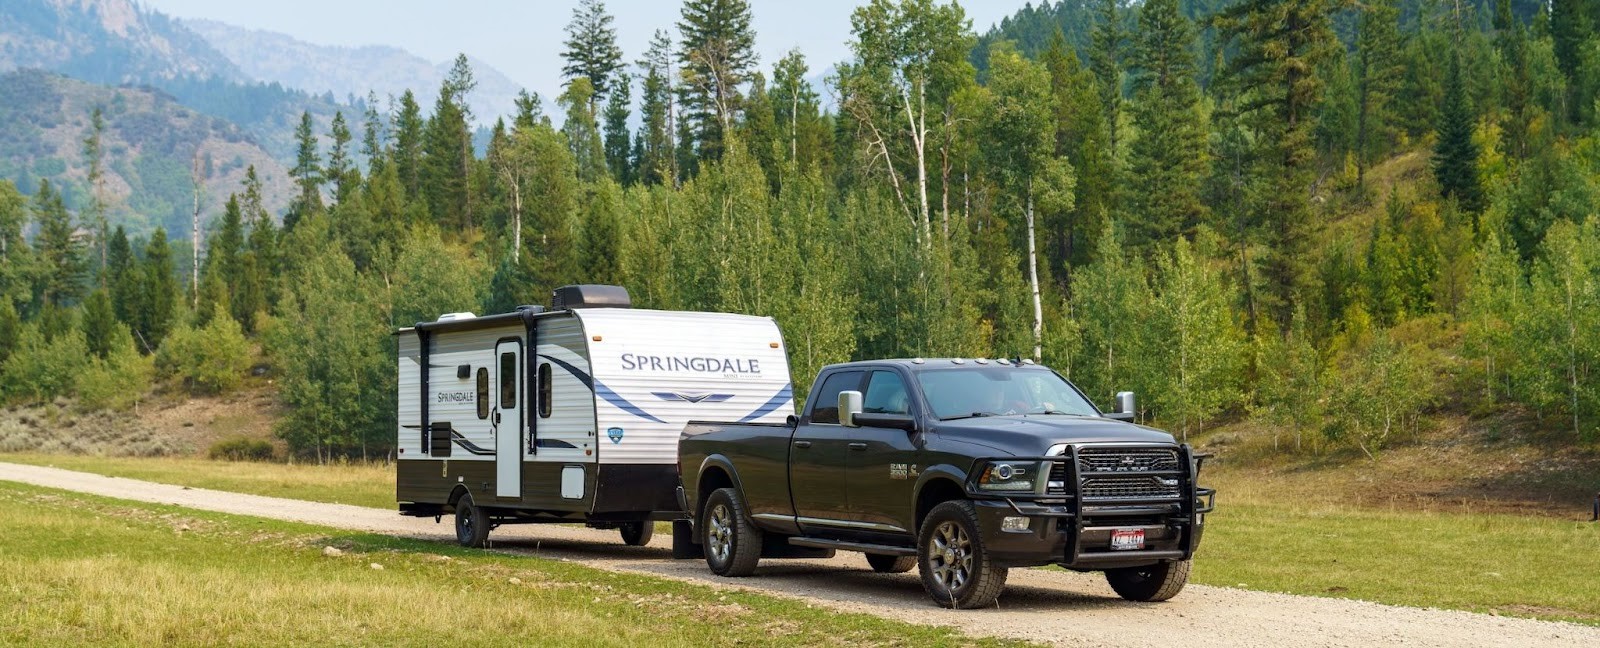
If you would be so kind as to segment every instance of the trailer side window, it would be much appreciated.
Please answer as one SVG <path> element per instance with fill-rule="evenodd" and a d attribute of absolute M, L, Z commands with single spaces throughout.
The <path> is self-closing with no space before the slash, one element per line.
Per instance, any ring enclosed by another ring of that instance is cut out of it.
<path fill-rule="evenodd" d="M 552 372 L 550 363 L 544 363 L 539 366 L 538 373 L 538 405 L 540 418 L 549 418 L 551 414 L 552 388 Z"/>
<path fill-rule="evenodd" d="M 486 367 L 481 367 L 477 369 L 476 378 L 476 389 L 475 400 L 477 408 L 477 415 L 479 419 L 485 419 L 489 418 L 491 400 L 490 402 L 489 388 L 490 382 L 488 371 Z"/>
<path fill-rule="evenodd" d="M 504 353 L 500 354 L 499 406 L 503 409 L 511 409 L 516 407 L 518 398 L 516 386 L 517 382 L 517 364 L 516 360 L 517 354 L 513 353 Z"/>

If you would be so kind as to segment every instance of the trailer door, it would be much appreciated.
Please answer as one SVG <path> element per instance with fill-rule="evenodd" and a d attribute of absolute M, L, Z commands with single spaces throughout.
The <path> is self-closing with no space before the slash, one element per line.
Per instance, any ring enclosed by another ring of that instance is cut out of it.
<path fill-rule="evenodd" d="M 495 493 L 498 498 L 521 498 L 521 473 L 524 421 L 522 414 L 522 345 L 520 340 L 509 339 L 498 342 L 496 346 L 496 367 L 497 385 L 492 421 L 495 427 L 496 461 Z"/>

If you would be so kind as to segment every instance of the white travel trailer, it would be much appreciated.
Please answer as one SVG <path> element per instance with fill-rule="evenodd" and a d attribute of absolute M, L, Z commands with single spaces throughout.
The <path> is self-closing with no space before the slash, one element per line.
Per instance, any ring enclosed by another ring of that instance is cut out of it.
<path fill-rule="evenodd" d="M 557 289 L 551 311 L 528 305 L 510 313 L 478 317 L 464 312 L 399 330 L 397 497 L 402 514 L 437 518 L 454 511 L 458 541 L 467 546 L 483 546 L 492 527 L 508 523 L 585 522 L 593 526 L 619 528 L 628 544 L 645 544 L 650 538 L 653 520 L 676 520 L 685 517 L 678 499 L 677 443 L 690 419 L 782 424 L 793 412 L 792 387 L 781 333 L 771 318 L 732 314 L 631 309 L 627 292 L 622 287 L 585 285 Z"/>

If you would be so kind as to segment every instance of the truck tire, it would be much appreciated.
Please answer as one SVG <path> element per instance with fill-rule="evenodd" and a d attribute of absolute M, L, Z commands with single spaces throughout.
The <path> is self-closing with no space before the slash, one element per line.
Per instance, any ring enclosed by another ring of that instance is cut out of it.
<path fill-rule="evenodd" d="M 882 554 L 869 554 L 865 555 L 868 563 L 874 572 L 881 573 L 901 573 L 908 572 L 917 565 L 917 556 L 898 556 Z"/>
<path fill-rule="evenodd" d="M 1111 569 L 1105 572 L 1108 583 L 1121 598 L 1131 601 L 1146 602 L 1165 601 L 1177 595 L 1186 584 L 1191 566 L 1191 560 L 1166 561 L 1150 566 Z"/>
<path fill-rule="evenodd" d="M 994 565 L 981 535 L 975 507 L 970 501 L 956 500 L 939 504 L 929 512 L 920 530 L 917 557 L 922 582 L 930 597 L 941 606 L 962 609 L 987 607 L 993 604 L 1003 589 L 1009 570 Z"/>
<path fill-rule="evenodd" d="M 455 505 L 455 524 L 457 540 L 461 546 L 475 548 L 482 548 L 486 546 L 490 529 L 490 525 L 486 515 L 483 510 L 477 507 L 470 493 L 464 493 Z"/>
<path fill-rule="evenodd" d="M 741 577 L 753 574 L 759 560 L 762 546 L 762 532 L 749 523 L 742 502 L 734 488 L 719 488 L 710 495 L 701 516 L 702 543 L 705 549 L 706 560 L 712 571 L 718 575 L 728 577 Z"/>
<path fill-rule="evenodd" d="M 623 542 L 630 546 L 645 546 L 649 544 L 653 536 L 654 530 L 654 523 L 648 520 L 642 521 L 631 521 L 618 523 L 618 527 Z"/>

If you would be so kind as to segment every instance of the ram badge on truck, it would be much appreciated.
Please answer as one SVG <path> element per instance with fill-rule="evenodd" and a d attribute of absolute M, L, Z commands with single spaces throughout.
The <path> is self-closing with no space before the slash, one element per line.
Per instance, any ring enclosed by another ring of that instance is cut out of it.
<path fill-rule="evenodd" d="M 1132 394 L 1119 394 L 1119 413 L 1103 414 L 1074 386 L 1052 370 L 1027 362 L 950 359 L 860 361 L 823 368 L 802 413 L 787 424 L 691 422 L 680 440 L 681 497 L 711 570 L 722 576 L 752 575 L 760 558 L 832 555 L 833 550 L 861 551 L 876 572 L 905 572 L 916 566 L 929 595 L 941 605 L 969 608 L 991 605 L 1004 587 L 1008 568 L 1056 564 L 1077 571 L 1102 571 L 1119 596 L 1136 601 L 1168 600 L 1184 586 L 1215 492 L 1196 483 L 1203 457 L 1164 432 L 1131 423 Z"/>

